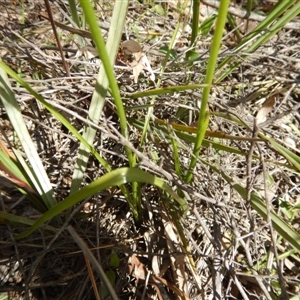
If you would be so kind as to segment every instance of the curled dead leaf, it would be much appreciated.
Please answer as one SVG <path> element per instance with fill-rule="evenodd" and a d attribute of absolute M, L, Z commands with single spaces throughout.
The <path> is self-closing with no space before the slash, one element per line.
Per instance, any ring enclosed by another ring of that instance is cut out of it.
<path fill-rule="evenodd" d="M 131 55 L 135 53 L 142 52 L 142 49 L 139 43 L 133 40 L 128 40 L 124 42 L 123 42 L 120 47 L 124 52 L 125 54 L 130 55 Z"/>
<path fill-rule="evenodd" d="M 149 78 L 153 81 L 155 80 L 155 76 L 148 59 L 146 55 L 143 51 L 139 43 L 133 40 L 127 40 L 120 45 L 120 50 L 117 57 L 116 62 L 127 66 L 132 68 L 134 80 L 135 84 L 138 82 L 138 78 L 143 69 L 147 70 L 150 74 Z M 74 57 L 77 58 L 83 55 L 89 61 L 94 60 L 94 58 L 98 56 L 98 51 L 94 47 L 88 46 L 79 49 Z"/>
<path fill-rule="evenodd" d="M 165 279 L 159 276 L 156 276 L 150 273 L 149 280 L 149 284 L 151 284 L 155 289 L 157 293 L 158 299 L 162 300 L 164 299 L 161 293 L 157 283 L 159 282 L 161 283 L 171 290 L 178 296 L 182 299 L 185 300 L 189 300 L 189 298 L 186 294 L 173 284 L 169 282 Z M 148 272 L 145 266 L 140 260 L 136 254 L 134 254 L 129 258 L 128 265 L 128 270 L 130 275 L 137 279 L 137 283 L 140 280 L 145 281 L 147 276 Z"/>
<path fill-rule="evenodd" d="M 155 80 L 155 76 L 148 59 L 139 43 L 133 40 L 127 40 L 120 45 L 121 53 L 124 57 L 121 57 L 122 62 L 132 67 L 133 71 L 134 81 L 137 84 L 139 75 L 143 69 L 146 69 L 150 74 L 150 78 L 153 82 Z"/>
<path fill-rule="evenodd" d="M 276 100 L 276 95 L 273 95 L 265 100 L 260 110 L 259 110 L 255 119 L 255 124 L 256 126 L 266 121 L 267 120 L 267 116 L 272 110 L 275 104 Z"/>
<path fill-rule="evenodd" d="M 134 254 L 131 257 L 130 256 L 128 268 L 129 266 L 129 274 L 134 277 L 138 280 L 145 280 L 146 278 L 147 272 L 146 268 L 142 262 L 141 262 L 136 254 Z"/>

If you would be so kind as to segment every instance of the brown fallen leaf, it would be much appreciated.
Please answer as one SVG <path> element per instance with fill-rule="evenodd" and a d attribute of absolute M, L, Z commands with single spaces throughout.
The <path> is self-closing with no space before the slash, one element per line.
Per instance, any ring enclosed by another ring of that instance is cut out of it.
<path fill-rule="evenodd" d="M 254 122 L 255 122 L 255 126 L 257 126 L 262 123 L 266 121 L 267 120 L 267 116 L 272 110 L 275 104 L 276 100 L 276 95 L 274 95 L 266 99 L 262 105 L 261 109 L 258 112 Z"/>
<path fill-rule="evenodd" d="M 152 277 L 157 281 L 161 282 L 163 284 L 167 287 L 174 292 L 184 300 L 189 300 L 189 297 L 187 295 L 174 285 L 169 282 L 163 278 L 162 277 L 153 275 Z"/>
<path fill-rule="evenodd" d="M 169 289 L 171 290 L 182 299 L 185 300 L 189 300 L 189 297 L 177 287 L 166 280 L 164 278 L 150 274 L 149 279 L 149 284 L 151 284 L 155 289 L 157 293 L 159 300 L 163 300 L 163 298 L 159 288 L 157 284 L 159 282 L 164 285 Z M 137 279 L 137 281 L 142 280 L 143 282 L 145 281 L 148 274 L 148 272 L 146 268 L 142 262 L 141 262 L 136 254 L 134 254 L 129 258 L 129 262 L 128 266 L 129 270 L 129 274 Z"/>
<path fill-rule="evenodd" d="M 124 42 L 123 42 L 120 47 L 124 52 L 127 55 L 133 55 L 131 54 L 142 52 L 142 49 L 139 43 L 133 40 L 128 40 Z"/>
<path fill-rule="evenodd" d="M 147 271 L 143 263 L 141 262 L 136 254 L 134 254 L 129 258 L 129 262 L 128 266 L 129 270 L 129 274 L 134 277 L 138 280 L 145 280 L 148 272 Z"/>
<path fill-rule="evenodd" d="M 135 84 L 138 82 L 138 78 L 142 70 L 145 69 L 150 73 L 150 78 L 153 82 L 155 80 L 155 76 L 148 59 L 144 52 L 142 50 L 140 44 L 133 40 L 129 40 L 124 42 L 120 45 L 120 49 L 117 57 L 116 62 L 122 63 L 122 64 L 132 68 L 134 79 Z M 74 57 L 77 58 L 83 55 L 89 62 L 93 59 L 98 56 L 98 50 L 91 46 L 86 46 L 79 49 Z"/>
<path fill-rule="evenodd" d="M 150 63 L 147 57 L 143 51 L 139 43 L 135 41 L 131 40 L 126 40 L 128 41 L 123 42 L 120 47 L 121 51 L 121 56 L 118 56 L 121 58 L 121 62 L 127 65 L 132 67 L 133 71 L 134 78 L 134 82 L 137 83 L 139 75 L 143 69 L 146 69 L 150 74 L 150 78 L 153 82 L 155 80 L 155 76 L 150 64 Z"/>

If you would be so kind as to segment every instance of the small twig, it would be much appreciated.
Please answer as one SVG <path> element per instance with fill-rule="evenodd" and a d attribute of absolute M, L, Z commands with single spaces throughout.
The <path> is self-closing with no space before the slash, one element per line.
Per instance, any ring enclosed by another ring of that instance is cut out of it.
<path fill-rule="evenodd" d="M 57 45 L 59 49 L 62 61 L 64 68 L 68 77 L 70 77 L 70 73 L 68 65 L 65 60 L 62 47 L 58 36 L 56 28 L 53 17 L 50 5 L 49 0 L 45 0 L 45 3 L 46 7 L 49 17 L 49 18 L 53 31 L 57 44 Z"/>
<path fill-rule="evenodd" d="M 255 227 L 253 219 L 251 213 L 251 206 L 250 204 L 252 189 L 254 179 L 251 174 L 252 172 L 252 159 L 255 145 L 258 142 L 252 141 L 251 144 L 249 151 L 247 155 L 247 172 L 246 177 L 247 175 L 246 182 L 246 190 L 247 192 L 246 201 L 248 216 L 250 221 L 250 225 L 251 225 L 250 231 L 254 231 L 254 227 Z M 258 134 L 258 127 L 254 125 L 252 136 L 252 138 L 257 138 Z"/>
<path fill-rule="evenodd" d="M 270 201 L 269 196 L 267 190 L 268 190 L 267 181 L 267 177 L 266 168 L 264 160 L 262 151 L 260 145 L 257 145 L 261 158 L 261 162 L 263 171 L 264 185 L 264 189 L 265 199 L 267 214 L 267 222 L 269 227 L 272 245 L 273 245 L 273 249 L 276 261 L 278 275 L 280 287 L 281 287 L 281 298 L 284 299 L 288 299 L 288 295 L 286 289 L 282 272 L 280 265 L 277 249 L 275 234 L 273 229 L 271 215 Z"/>
<path fill-rule="evenodd" d="M 196 207 L 194 205 L 193 210 L 193 212 L 201 227 L 204 231 L 211 244 L 212 244 L 214 248 L 220 252 L 222 250 L 219 248 L 219 244 L 216 243 L 213 237 L 210 232 L 210 231 L 206 225 L 205 222 L 203 222 L 201 217 Z"/>
<path fill-rule="evenodd" d="M 89 249 L 87 245 L 79 236 L 72 226 L 68 226 L 67 228 L 70 234 L 74 240 L 83 252 L 84 254 L 93 266 L 95 270 L 103 281 L 113 300 L 118 300 L 118 298 L 111 284 L 101 266 L 92 253 Z"/>
<path fill-rule="evenodd" d="M 233 268 L 230 266 L 228 261 L 226 259 L 225 261 L 225 265 L 231 276 L 242 297 L 243 297 L 243 300 L 249 300 L 249 298 L 246 293 L 243 287 L 243 286 L 238 279 Z"/>
<path fill-rule="evenodd" d="M 55 25 L 67 31 L 78 35 L 82 37 L 92 39 L 92 36 L 90 32 L 88 31 L 83 30 L 71 27 L 57 21 L 53 21 Z M 48 17 L 46 14 L 42 13 L 40 15 L 41 17 L 46 19 L 50 21 L 51 23 L 50 16 Z"/>
<path fill-rule="evenodd" d="M 39 48 L 35 45 L 33 44 L 18 44 L 10 42 L 2 43 L 0 45 L 9 49 L 10 49 L 13 47 L 19 46 L 22 50 L 27 48 L 31 48 L 38 49 L 37 51 L 44 50 L 52 50 L 56 51 L 60 49 L 59 48 L 55 46 L 52 46 L 44 45 Z M 78 49 L 73 49 L 64 47 L 61 49 L 65 52 L 68 52 L 76 54 L 78 51 Z M 41 52 L 39 53 L 43 56 L 44 54 Z M 15 32 L 14 31 L 10 31 L 13 32 L 15 35 Z"/>
<path fill-rule="evenodd" d="M 258 277 L 257 275 L 258 275 L 256 271 L 253 267 L 253 263 L 252 256 L 249 250 L 250 249 L 248 245 L 245 242 L 243 238 L 242 238 L 237 226 L 236 226 L 233 216 L 232 219 L 232 225 L 233 231 L 237 239 L 235 241 L 243 246 L 248 263 L 251 268 L 255 278 L 258 284 L 268 300 L 272 300 L 272 299 L 268 291 L 263 283 L 262 278 Z M 230 269 L 232 277 L 234 280 L 235 281 L 237 280 L 236 275 L 236 274 L 233 269 Z M 225 260 L 225 264 L 226 266 L 226 262 Z"/>
<path fill-rule="evenodd" d="M 247 211 L 249 218 L 251 227 L 250 229 L 255 235 L 255 231 L 254 229 L 255 225 L 251 214 L 251 203 L 250 205 L 252 189 L 254 179 L 251 175 L 252 169 L 252 159 L 255 145 L 259 145 L 258 144 L 257 142 L 251 142 L 251 144 L 247 157 L 247 187 L 246 185 L 247 193 Z M 265 287 L 261 279 L 260 278 L 256 278 L 256 280 L 268 300 L 272 299 L 269 293 Z M 252 137 L 254 138 L 258 136 L 259 129 L 255 119 L 254 121 Z M 250 242 L 248 241 L 247 241 L 247 245 Z M 248 249 L 248 246 L 244 249 Z"/>
<path fill-rule="evenodd" d="M 212 208 L 214 212 L 213 217 L 214 215 L 213 226 L 213 231 L 214 239 L 218 247 L 218 249 L 214 249 L 213 262 L 212 266 L 211 264 L 211 269 L 213 281 L 212 280 L 213 287 L 213 291 L 215 299 L 222 299 L 222 273 L 220 269 L 220 265 L 222 261 L 223 255 L 219 249 L 223 249 L 222 248 L 221 240 L 222 241 L 221 229 L 218 223 L 217 218 L 217 212 L 212 205 Z"/>

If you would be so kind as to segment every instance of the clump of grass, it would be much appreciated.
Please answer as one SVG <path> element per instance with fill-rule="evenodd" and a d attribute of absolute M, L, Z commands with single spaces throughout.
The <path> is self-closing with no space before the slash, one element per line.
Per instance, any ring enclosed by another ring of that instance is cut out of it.
<path fill-rule="evenodd" d="M 266 44 L 300 13 L 300 6 L 296 1 L 280 2 L 272 7 L 252 31 L 244 35 L 238 28 L 226 28 L 233 34 L 231 49 L 226 51 L 223 45 L 226 41 L 225 28 L 236 25 L 227 1 L 221 1 L 219 7 L 199 26 L 200 1 L 194 1 L 191 13 L 187 12 L 188 1 L 178 3 L 177 7 L 149 4 L 150 13 L 160 12 L 158 18 L 167 18 L 171 13 L 178 20 L 168 36 L 168 43 L 159 46 L 163 56 L 158 65 L 157 78 L 154 83 L 148 78 L 141 78 L 135 91 L 128 93 L 118 79 L 113 67 L 116 58 L 128 12 L 129 1 L 115 1 L 106 42 L 98 25 L 98 20 L 91 3 L 82 0 L 78 9 L 74 1 L 69 1 L 70 13 L 75 25 L 82 26 L 80 11 L 87 22 L 91 36 L 102 63 L 84 117 L 53 102 L 37 91 L 46 85 L 46 81 L 37 79 L 38 84 L 34 87 L 10 68 L 5 60 L 0 61 L 0 91 L 3 108 L 2 119 L 6 115 L 9 125 L 0 142 L 0 169 L 7 183 L 16 187 L 25 197 L 16 207 L 8 205 L 5 200 L 1 200 L 0 218 L 6 225 L 2 247 L 8 253 L 4 259 L 19 263 L 19 279 L 24 285 L 15 289 L 29 297 L 39 297 L 39 292 L 53 296 L 52 292 L 76 299 L 103 299 L 109 295 L 114 299 L 135 291 L 135 299 L 145 297 L 149 286 L 149 291 L 162 298 L 159 282 L 170 296 L 185 299 L 202 294 L 203 300 L 213 296 L 249 299 L 248 293 L 257 293 L 271 299 L 278 297 L 289 298 L 299 284 L 292 281 L 286 284 L 285 273 L 294 274 L 285 268 L 281 271 L 281 260 L 288 259 L 294 262 L 300 249 L 299 235 L 293 228 L 299 203 L 291 203 L 280 194 L 281 171 L 297 178 L 300 168 L 300 159 L 296 147 L 289 148 L 266 129 L 278 119 L 295 111 L 297 107 L 273 116 L 264 123 L 258 120 L 259 116 L 267 118 L 274 105 L 267 107 L 267 103 L 285 93 L 285 102 L 295 87 L 288 89 L 280 87 L 279 82 L 261 81 L 258 89 L 253 90 L 254 83 L 233 82 L 239 78 L 238 72 Z M 35 100 L 35 108 L 60 129 L 59 135 L 66 134 L 69 152 L 66 159 L 72 163 L 66 186 L 62 194 L 60 185 L 45 165 L 64 152 L 62 143 L 55 147 L 55 152 L 51 159 L 38 153 L 40 141 L 31 135 L 28 123 L 24 119 L 29 109 L 20 105 L 17 87 L 22 87 L 22 92 Z M 244 97 L 244 103 L 264 97 L 264 102 L 255 119 L 253 107 L 246 108 L 252 116 L 252 123 L 212 98 L 218 96 L 239 98 L 250 87 L 250 94 Z M 52 269 L 48 277 L 43 276 L 43 270 L 53 259 L 58 261 L 59 277 Z M 199 45 L 206 38 L 209 48 L 207 61 L 202 60 Z M 183 39 L 187 49 L 184 55 L 177 55 L 179 36 Z M 75 102 L 83 96 L 70 85 Z M 41 284 L 40 288 L 34 286 L 34 273 L 39 275 Z M 30 215 L 22 215 L 21 208 L 31 206 Z M 54 282 L 55 290 L 50 292 L 45 281 Z M 186 24 L 191 28 L 191 36 L 183 35 Z M 85 27 L 75 33 L 85 33 L 79 39 L 82 44 L 86 35 Z M 98 146 L 104 135 L 108 141 L 106 147 Z M 127 282 L 125 274 L 135 279 L 135 283 Z M 247 1 L 247 10 L 251 12 L 251 1 Z M 81 287 L 77 287 L 79 279 L 86 283 Z M 58 286 L 67 282 L 69 286 L 65 289 Z M 166 76 L 174 77 L 171 86 Z M 136 10 L 146 8 L 136 3 Z M 77 75 L 71 73 L 71 82 Z M 153 33 L 148 40 L 156 39 Z M 81 127 L 75 123 L 80 119 Z"/>

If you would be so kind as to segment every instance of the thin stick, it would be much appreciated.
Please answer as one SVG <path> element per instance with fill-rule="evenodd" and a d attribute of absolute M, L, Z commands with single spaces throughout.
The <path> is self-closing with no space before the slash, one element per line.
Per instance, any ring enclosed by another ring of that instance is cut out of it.
<path fill-rule="evenodd" d="M 49 18 L 53 31 L 61 57 L 64 68 L 68 77 L 70 77 L 70 73 L 68 65 L 65 60 L 64 57 L 63 50 L 60 42 L 58 36 L 56 29 L 56 28 L 53 17 L 51 9 L 49 2 L 49 0 L 45 0 L 45 3 L 46 7 L 49 17 Z"/>

